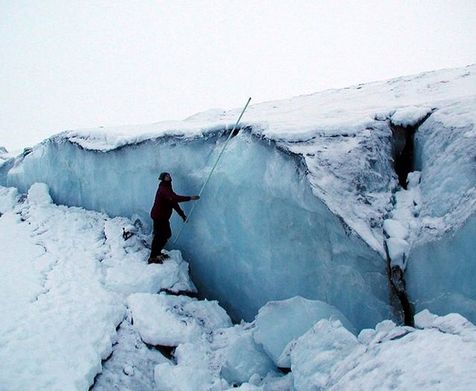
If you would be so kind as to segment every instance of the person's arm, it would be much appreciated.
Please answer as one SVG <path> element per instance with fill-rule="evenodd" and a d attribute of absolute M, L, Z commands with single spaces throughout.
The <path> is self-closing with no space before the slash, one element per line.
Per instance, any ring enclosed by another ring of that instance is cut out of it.
<path fill-rule="evenodd" d="M 192 198 L 193 197 L 189 196 L 178 195 L 173 192 L 172 193 L 171 200 L 174 202 L 178 203 L 181 202 L 186 202 L 192 200 Z"/>
<path fill-rule="evenodd" d="M 200 197 L 198 195 L 188 196 L 178 195 L 172 191 L 170 193 L 170 201 L 178 203 L 182 202 L 186 202 L 192 200 L 198 200 Z"/>
<path fill-rule="evenodd" d="M 184 221 L 186 221 L 186 216 L 184 212 L 180 207 L 178 203 L 180 202 L 184 202 L 192 200 L 197 200 L 200 198 L 198 195 L 190 196 L 186 196 L 178 195 L 174 192 L 170 190 L 167 190 L 165 196 L 171 204 L 174 210 L 181 216 Z"/>
<path fill-rule="evenodd" d="M 177 202 L 173 202 L 172 206 L 175 211 L 182 217 L 183 221 L 186 221 L 186 216 L 183 210 L 182 210 Z"/>

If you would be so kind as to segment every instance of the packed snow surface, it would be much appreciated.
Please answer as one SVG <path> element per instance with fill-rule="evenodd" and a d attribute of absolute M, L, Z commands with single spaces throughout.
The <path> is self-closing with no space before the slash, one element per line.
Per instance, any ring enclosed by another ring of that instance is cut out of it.
<path fill-rule="evenodd" d="M 3 213 L 0 219 L 0 235 L 2 246 L 2 261 L 0 265 L 0 301 L 3 314 L 0 324 L 0 390 L 51 389 L 88 389 L 101 369 L 101 362 L 111 354 L 113 344 L 117 339 L 116 327 L 122 322 L 126 314 L 124 292 L 130 291 L 129 276 L 123 279 L 123 287 L 115 277 L 114 284 L 110 283 L 110 275 L 119 276 L 124 274 L 112 272 L 116 269 L 128 268 L 129 272 L 138 282 L 145 283 L 137 291 L 157 292 L 162 289 L 173 290 L 176 285 L 193 287 L 187 274 L 179 273 L 183 262 L 177 254 L 168 264 L 161 267 L 145 264 L 149 251 L 138 241 L 125 242 L 121 235 L 106 237 L 105 228 L 118 223 L 117 219 L 110 219 L 104 214 L 52 204 L 46 184 L 35 184 L 31 188 L 25 201 L 21 203 L 11 202 L 18 198 L 12 189 L 0 188 L 0 203 Z M 154 284 L 146 284 L 153 279 Z M 166 273 L 157 271 L 162 268 Z"/>

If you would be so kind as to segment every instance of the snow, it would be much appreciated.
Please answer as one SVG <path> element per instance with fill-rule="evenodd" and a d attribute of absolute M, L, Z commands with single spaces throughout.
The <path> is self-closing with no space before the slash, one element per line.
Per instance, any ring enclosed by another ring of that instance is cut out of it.
<path fill-rule="evenodd" d="M 295 389 L 301 391 L 309 391 L 319 389 L 325 389 L 335 367 L 351 353 L 358 348 L 359 344 L 356 337 L 345 328 L 342 325 L 338 320 L 331 321 L 324 319 L 318 322 L 308 331 L 303 335 L 297 339 L 295 346 L 291 354 L 291 368 L 293 372 L 294 384 Z"/>
<path fill-rule="evenodd" d="M 31 191 L 31 200 L 17 206 L 13 211 L 5 213 L 0 220 L 2 243 L 8 249 L 2 254 L 1 274 L 7 282 L 0 285 L 4 316 L 0 325 L 0 358 L 3 368 L 0 374 L 0 383 L 2 389 L 29 389 L 34 384 L 37 389 L 87 389 L 93 382 L 94 377 L 101 368 L 101 360 L 109 356 L 115 335 L 115 328 L 123 318 L 125 309 L 112 292 L 103 289 L 98 268 L 103 217 L 99 214 L 56 206 L 49 204 L 45 186 L 35 185 Z M 81 243 L 80 252 L 73 244 Z"/>
<path fill-rule="evenodd" d="M 274 363 L 264 351 L 261 346 L 256 343 L 251 332 L 238 335 L 235 340 L 232 340 L 226 348 L 224 354 L 224 362 L 221 369 L 221 376 L 232 384 L 240 384 L 249 381 L 253 376 L 257 376 L 262 379 L 269 373 L 275 370 Z"/>
<path fill-rule="evenodd" d="M 420 223 L 421 198 L 420 181 L 421 173 L 417 171 L 413 171 L 408 174 L 407 181 L 407 189 L 400 188 L 394 195 L 394 207 L 390 214 L 391 217 L 385 220 L 383 226 L 388 257 L 390 258 L 390 265 L 393 267 L 398 267 L 405 272 L 410 254 L 412 245 L 416 239 L 420 230 L 421 222 Z"/>
<path fill-rule="evenodd" d="M 253 322 L 234 325 L 216 302 L 154 292 L 132 292 L 127 279 L 113 286 L 107 283 L 107 271 L 122 266 L 119 258 L 128 257 L 132 268 L 141 255 L 144 272 L 153 274 L 162 268 L 172 276 L 158 280 L 169 281 L 169 286 L 162 285 L 161 290 L 169 292 L 176 283 L 178 265 L 185 263 L 177 250 L 169 252 L 170 258 L 162 265 L 146 265 L 147 251 L 141 231 L 129 220 L 73 207 L 57 206 L 49 201 L 47 185 L 35 184 L 24 199 L 10 189 L 0 188 L 0 205 L 11 205 L 0 217 L 0 237 L 2 241 L 2 261 L 0 265 L 0 302 L 4 315 L 0 324 L 0 389 L 55 389 L 94 390 L 126 389 L 133 390 L 276 390 L 389 390 L 394 389 L 445 390 L 449 389 L 469 391 L 476 385 L 476 326 L 459 314 L 435 315 L 426 310 L 415 315 L 415 328 L 398 326 L 391 320 L 383 321 L 371 329 L 362 330 L 357 338 L 352 333 L 350 324 L 339 311 L 327 304 L 298 297 L 268 304 L 261 309 Z M 157 342 L 177 346 L 170 360 L 146 344 Z M 288 360 L 292 372 L 283 376 L 276 368 L 276 361 Z M 135 231 L 131 238 L 123 240 L 122 227 Z M 193 286 L 184 279 L 181 284 Z"/>
<path fill-rule="evenodd" d="M 52 204 L 52 200 L 49 194 L 49 190 L 47 185 L 43 183 L 34 183 L 30 188 L 28 192 L 28 200 L 30 205 L 40 206 L 46 206 Z"/>
<path fill-rule="evenodd" d="M 0 323 L 0 389 L 88 389 L 92 384 L 99 389 L 223 390 L 234 388 L 245 390 L 337 390 L 372 389 L 471 390 L 475 388 L 476 316 L 475 254 L 476 220 L 476 178 L 474 168 L 476 141 L 476 64 L 465 68 L 427 73 L 250 106 L 239 134 L 233 139 L 180 241 L 167 251 L 170 258 L 162 265 L 147 265 L 150 220 L 148 216 L 160 171 L 172 171 L 177 193 L 196 194 L 212 165 L 239 110 L 212 110 L 181 121 L 110 129 L 69 131 L 49 139 L 13 159 L 0 150 L 0 184 L 16 187 L 0 187 L 0 240 L 3 246 L 0 267 L 0 302 L 4 314 Z M 399 326 L 388 282 L 385 255 L 405 272 L 409 298 L 417 311 L 414 328 Z M 394 169 L 394 127 L 415 128 L 415 166 L 407 177 L 407 189 L 400 188 Z M 170 361 L 146 344 L 176 346 Z M 227 313 L 213 299 L 218 299 L 235 321 L 246 319 L 233 327 Z M 178 232 L 180 220 L 172 219 L 173 232 Z M 180 294 L 197 294 L 210 300 L 200 300 Z M 275 367 L 292 368 L 285 377 Z"/>
<path fill-rule="evenodd" d="M 407 259 L 407 255 L 410 248 L 410 244 L 406 240 L 398 238 L 390 238 L 386 240 L 389 256 L 391 260 L 391 266 L 399 266 L 403 270 L 405 270 L 406 266 Z"/>
<path fill-rule="evenodd" d="M 19 195 L 18 191 L 14 188 L 10 188 L 0 187 L 0 214 L 6 213 L 8 211 L 12 210 L 13 208 L 17 203 L 20 196 Z"/>
<path fill-rule="evenodd" d="M 321 319 L 337 319 L 347 326 L 347 328 L 353 330 L 353 326 L 351 324 L 340 311 L 324 302 L 311 300 L 300 297 L 295 297 L 290 299 L 276 302 L 270 302 L 261 308 L 256 318 L 256 328 L 253 334 L 255 341 L 263 346 L 264 350 L 272 359 L 277 366 L 282 367 L 290 367 L 289 354 L 281 355 L 288 344 L 308 330 L 316 322 Z M 286 318 L 286 323 L 281 320 Z"/>
<path fill-rule="evenodd" d="M 402 239 L 406 239 L 408 236 L 408 228 L 403 225 L 402 223 L 397 220 L 392 219 L 388 219 L 384 221 L 383 227 L 384 231 L 388 236 L 388 237 L 392 237 Z"/>
<path fill-rule="evenodd" d="M 113 344 L 111 356 L 103 364 L 101 372 L 96 378 L 91 391 L 127 390 L 133 391 L 155 390 L 155 385 L 153 374 L 155 366 L 159 364 L 169 362 L 158 350 L 148 348 L 141 339 L 138 333 L 128 321 L 124 320 L 121 324 L 117 334 L 117 343 Z"/>
<path fill-rule="evenodd" d="M 421 122 L 432 112 L 431 108 L 426 107 L 408 106 L 410 107 L 399 108 L 390 116 L 390 120 L 393 125 L 405 127 L 416 126 Z"/>
<path fill-rule="evenodd" d="M 206 358 L 208 352 L 205 347 L 197 344 L 188 343 L 179 346 L 174 353 L 177 361 L 177 365 L 173 365 L 167 363 L 156 366 L 154 374 L 156 385 L 159 390 L 170 391 L 180 390 L 187 391 L 203 391 L 207 390 L 214 391 L 224 389 L 227 385 L 226 381 L 220 378 L 210 366 L 209 362 Z"/>
<path fill-rule="evenodd" d="M 231 321 L 225 311 L 220 307 L 216 301 L 200 301 L 184 296 L 170 296 L 163 294 L 158 295 L 152 294 L 136 293 L 128 297 L 128 304 L 135 327 L 140 334 L 143 341 L 151 345 L 174 346 L 198 339 L 204 334 L 208 334 L 214 329 L 231 326 Z"/>
<path fill-rule="evenodd" d="M 280 383 L 280 376 L 270 358 L 266 355 L 261 347 L 254 342 L 252 335 L 255 325 L 247 323 L 214 330 L 210 333 L 178 346 L 174 353 L 175 365 L 173 363 L 159 364 L 155 370 L 155 378 L 158 389 L 162 390 L 223 390 L 239 385 L 243 382 L 251 382 L 255 386 L 265 386 Z M 284 390 L 289 388 L 279 388 Z"/>
<path fill-rule="evenodd" d="M 101 362 L 113 353 L 114 359 L 123 362 L 121 369 L 131 372 L 120 352 L 135 350 L 122 330 L 116 331 L 126 315 L 126 297 L 129 286 L 121 287 L 119 279 L 114 287 L 107 283 L 107 272 L 117 267 L 125 267 L 120 260 L 124 257 L 129 260 L 131 269 L 141 256 L 143 280 L 159 280 L 160 289 L 172 290 L 176 287 L 193 286 L 189 277 L 177 272 L 180 268 L 176 259 L 185 264 L 177 251 L 165 265 L 146 265 L 148 253 L 137 233 L 134 240 L 123 241 L 122 235 L 112 236 L 113 232 L 121 232 L 123 220 L 110 218 L 104 214 L 52 204 L 45 184 L 34 184 L 29 191 L 27 198 L 21 198 L 15 190 L 0 187 L 0 203 L 3 213 L 0 217 L 0 236 L 2 244 L 2 261 L 0 265 L 0 303 L 3 313 L 0 329 L 0 359 L 2 363 L 0 374 L 0 389 L 31 389 L 32 385 L 37 389 L 63 389 L 86 390 L 93 384 L 95 377 L 102 369 Z M 134 374 L 130 384 L 143 384 L 143 372 L 139 369 L 132 367 Z M 138 363 L 154 358 L 156 363 L 163 362 L 151 353 L 144 353 L 145 357 L 137 357 Z M 112 376 L 104 374 L 104 381 L 119 382 L 116 373 Z M 161 277 L 156 269 L 163 269 L 170 275 Z M 149 385 L 152 377 L 150 371 L 147 375 Z"/>
<path fill-rule="evenodd" d="M 220 300 L 234 320 L 251 320 L 265 302 L 299 295 L 333 304 L 360 330 L 392 316 L 387 283 L 383 224 L 387 218 L 399 221 L 408 232 L 408 246 L 398 248 L 398 258 L 391 263 L 405 268 L 402 251 L 408 264 L 414 251 L 426 251 L 426 244 L 462 229 L 475 211 L 476 205 L 472 151 L 476 148 L 474 133 L 476 82 L 476 64 L 464 68 L 431 72 L 277 101 L 254 104 L 245 113 L 241 132 L 233 139 L 180 241 L 175 245 L 191 263 L 193 277 L 198 289 L 207 297 Z M 150 228 L 149 212 L 160 170 L 172 172 L 176 191 L 183 194 L 196 194 L 204 182 L 240 109 L 226 111 L 212 110 L 184 120 L 147 125 L 70 131 L 54 136 L 0 168 L 0 181 L 24 192 L 35 182 L 48 183 L 53 201 L 141 221 L 143 226 Z M 421 184 L 408 192 L 400 191 L 394 168 L 392 125 L 419 126 L 416 135 L 416 169 L 421 173 Z M 452 280 L 446 290 L 455 291 L 467 301 L 476 297 L 474 290 L 461 292 Z M 124 271 L 119 277 L 110 275 L 112 284 L 126 278 Z M 178 232 L 180 220 L 172 220 L 173 231 Z M 414 291 L 414 301 L 426 300 Z M 421 276 L 427 275 L 430 266 L 425 264 Z M 136 289 L 131 277 L 128 293 Z M 358 297 L 360 301 L 349 301 L 347 297 Z M 445 312 L 453 309 L 442 305 Z"/>
<path fill-rule="evenodd" d="M 339 324 L 323 320 L 317 323 L 310 331 L 300 338 L 291 356 L 294 379 L 294 387 L 296 391 L 318 390 L 353 390 L 357 389 L 376 390 L 471 390 L 476 384 L 476 376 L 474 370 L 476 354 L 475 344 L 476 328 L 464 318 L 455 314 L 442 317 L 438 317 L 426 311 L 415 316 L 418 329 L 407 327 L 400 327 L 389 321 L 382 322 L 373 330 L 363 330 L 357 340 Z"/>

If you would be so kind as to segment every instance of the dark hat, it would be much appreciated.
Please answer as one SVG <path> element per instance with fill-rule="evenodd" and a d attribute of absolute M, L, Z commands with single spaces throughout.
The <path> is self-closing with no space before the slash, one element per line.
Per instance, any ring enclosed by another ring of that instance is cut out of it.
<path fill-rule="evenodd" d="M 164 180 L 166 175 L 170 175 L 169 176 L 171 175 L 167 172 L 162 172 L 159 176 L 158 180 L 159 179 L 161 181 L 163 181 Z"/>

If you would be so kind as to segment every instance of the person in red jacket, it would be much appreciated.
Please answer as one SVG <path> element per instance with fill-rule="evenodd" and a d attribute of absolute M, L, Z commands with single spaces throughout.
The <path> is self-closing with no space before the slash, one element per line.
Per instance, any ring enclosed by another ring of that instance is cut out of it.
<path fill-rule="evenodd" d="M 173 208 L 180 215 L 186 223 L 186 215 L 180 207 L 178 203 L 199 199 L 199 195 L 187 196 L 177 195 L 172 188 L 172 179 L 170 173 L 162 172 L 159 177 L 160 183 L 155 198 L 154 204 L 150 214 L 153 221 L 153 239 L 151 248 L 151 252 L 148 263 L 162 263 L 164 259 L 168 257 L 166 254 L 162 254 L 161 251 L 172 234 L 169 221 Z"/>

